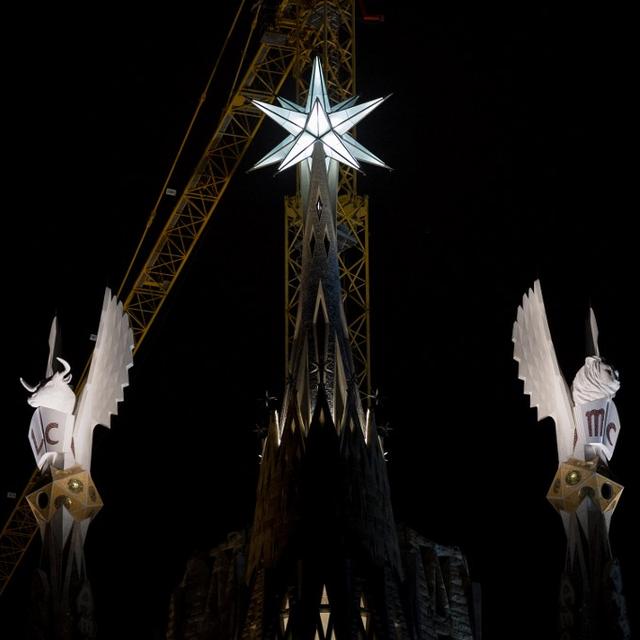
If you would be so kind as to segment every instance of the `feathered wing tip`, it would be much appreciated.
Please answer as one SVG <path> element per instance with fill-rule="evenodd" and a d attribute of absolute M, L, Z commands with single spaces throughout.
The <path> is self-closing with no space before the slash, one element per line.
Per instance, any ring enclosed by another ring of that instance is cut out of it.
<path fill-rule="evenodd" d="M 517 311 L 517 318 L 513 326 L 512 340 L 514 344 L 513 358 L 519 363 L 518 376 L 524 383 L 524 393 L 530 396 L 531 407 L 537 407 L 539 420 L 552 416 L 540 405 L 540 401 L 544 395 L 545 378 L 536 374 L 546 369 L 557 375 L 561 375 L 557 362 L 548 324 L 539 281 L 537 279 L 531 289 L 523 295 L 522 302 Z M 549 354 L 554 357 L 548 359 Z"/>
<path fill-rule="evenodd" d="M 59 370 L 59 367 L 56 361 L 61 352 L 61 338 L 57 320 L 57 316 L 54 316 L 51 324 L 48 342 L 49 352 L 45 376 L 47 378 L 51 377 L 55 371 Z"/>
<path fill-rule="evenodd" d="M 591 356 L 600 357 L 598 342 L 599 333 L 595 314 L 592 307 L 590 307 L 587 317 L 586 324 L 586 355 Z"/>

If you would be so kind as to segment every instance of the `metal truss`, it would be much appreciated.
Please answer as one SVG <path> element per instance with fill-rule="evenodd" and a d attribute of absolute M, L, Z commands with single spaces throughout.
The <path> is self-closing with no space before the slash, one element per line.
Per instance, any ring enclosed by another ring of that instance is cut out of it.
<path fill-rule="evenodd" d="M 341 164 L 340 172 L 337 213 L 338 237 L 340 244 L 339 263 L 345 310 L 358 383 L 361 391 L 367 394 L 371 394 L 370 355 L 370 325 L 368 211 L 368 199 L 357 194 L 357 172 Z M 294 70 L 297 98 L 299 105 L 305 100 L 308 89 L 306 67 L 313 56 L 318 55 L 322 60 L 330 98 L 335 104 L 356 94 L 355 77 L 355 9 L 353 0 L 317 0 L 308 10 L 305 20 L 313 35 L 305 47 L 305 40 L 299 40 L 300 48 Z M 302 211 L 300 196 L 285 198 L 285 245 L 287 254 L 285 258 L 285 363 L 287 363 L 295 329 L 297 303 L 299 292 L 301 265 Z"/>
<path fill-rule="evenodd" d="M 256 134 L 264 116 L 251 102 L 252 98 L 272 103 L 292 69 L 299 41 L 305 32 L 297 7 L 297 3 L 284 1 L 281 5 L 274 24 L 263 36 L 259 49 L 235 92 L 231 97 L 216 130 L 185 189 L 177 202 L 124 303 L 124 307 L 130 317 L 136 345 L 142 341 L 171 290 L 194 247 L 215 210 L 250 144 Z"/>
<path fill-rule="evenodd" d="M 36 489 L 40 479 L 40 473 L 36 470 L 32 475 L 16 504 L 0 535 L 0 593 L 1 595 L 29 546 L 38 528 L 26 498 L 32 492 Z"/>
<path fill-rule="evenodd" d="M 369 282 L 368 278 L 369 256 L 368 231 L 368 198 L 344 193 L 339 196 L 337 211 L 338 238 L 341 248 L 338 258 L 343 297 L 343 301 L 358 384 L 361 391 L 370 394 L 370 353 Z M 285 197 L 285 245 L 287 249 L 285 256 L 285 330 L 286 334 L 285 353 L 287 363 L 295 329 L 297 304 L 300 292 L 302 226 L 301 201 L 298 196 Z"/>

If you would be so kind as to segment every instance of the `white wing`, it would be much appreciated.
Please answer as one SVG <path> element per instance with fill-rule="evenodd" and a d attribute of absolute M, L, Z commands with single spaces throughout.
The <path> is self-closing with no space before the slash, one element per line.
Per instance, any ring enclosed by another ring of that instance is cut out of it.
<path fill-rule="evenodd" d="M 79 400 L 74 431 L 74 450 L 76 461 L 86 469 L 90 470 L 93 428 L 99 423 L 110 428 L 110 416 L 117 414 L 118 403 L 124 399 L 124 387 L 128 386 L 128 370 L 133 364 L 133 351 L 134 341 L 128 318 L 121 305 L 108 287 L 105 292 L 96 343 L 87 380 Z"/>
<path fill-rule="evenodd" d="M 523 296 L 522 306 L 518 308 L 517 319 L 513 326 L 514 358 L 519 364 L 518 376 L 524 383 L 524 392 L 530 396 L 530 405 L 537 408 L 538 420 L 548 417 L 554 418 L 559 462 L 565 461 L 573 454 L 576 430 L 570 391 L 560 371 L 549 329 L 539 281 L 535 280 L 533 289 Z"/>

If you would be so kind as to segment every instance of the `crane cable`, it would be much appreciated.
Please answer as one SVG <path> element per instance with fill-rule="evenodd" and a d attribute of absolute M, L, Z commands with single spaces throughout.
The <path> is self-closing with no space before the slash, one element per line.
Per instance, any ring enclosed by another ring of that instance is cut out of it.
<path fill-rule="evenodd" d="M 230 93 L 229 95 L 230 99 L 234 96 L 235 92 L 241 69 L 243 68 L 244 62 L 248 49 L 253 37 L 257 24 L 261 6 L 263 5 L 261 1 L 253 7 L 256 9 L 249 36 L 245 44 L 236 72 Z"/>
<path fill-rule="evenodd" d="M 242 0 L 218 57 L 199 100 L 198 104 L 188 126 L 174 160 L 147 221 L 145 228 L 117 292 L 117 298 L 120 298 L 125 285 L 128 279 L 152 224 L 156 216 L 158 207 L 162 199 L 165 194 L 169 183 L 172 178 L 177 164 L 179 160 L 203 105 L 206 100 L 208 91 L 210 87 L 224 53 L 234 31 L 239 18 L 246 1 Z M 251 32 L 252 33 L 255 26 L 255 19 Z M 234 82 L 234 87 L 238 75 L 239 69 Z"/>

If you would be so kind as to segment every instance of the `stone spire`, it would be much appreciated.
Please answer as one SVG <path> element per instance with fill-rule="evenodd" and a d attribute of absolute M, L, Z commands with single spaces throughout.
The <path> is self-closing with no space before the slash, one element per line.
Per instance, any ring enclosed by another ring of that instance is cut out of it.
<path fill-rule="evenodd" d="M 349 418 L 363 430 L 365 421 L 358 394 L 355 390 L 355 379 L 347 326 L 343 308 L 339 276 L 335 197 L 335 190 L 329 185 L 336 180 L 329 172 L 337 174 L 336 164 L 330 160 L 328 173 L 321 144 L 317 141 L 314 146 L 304 217 L 301 288 L 292 352 L 288 368 L 289 375 L 281 420 L 286 421 L 290 410 L 300 410 L 300 427 L 307 433 L 318 404 L 318 397 L 321 389 L 326 401 L 328 415 L 339 433 Z M 354 396 L 353 415 L 347 416 L 347 398 L 350 392 Z"/>
<path fill-rule="evenodd" d="M 331 640 L 352 638 L 386 640 L 432 640 L 439 637 L 473 640 L 469 603 L 470 582 L 464 557 L 460 550 L 436 545 L 406 527 L 395 528 L 385 460 L 373 413 L 363 409 L 356 380 L 340 285 L 336 216 L 338 161 L 358 168 L 361 161 L 385 165 L 346 133 L 362 115 L 372 110 L 381 100 L 355 106 L 355 98 L 331 106 L 319 63 L 316 59 L 305 106 L 279 99 L 280 107 L 262 103 L 255 104 L 288 130 L 288 137 L 256 165 L 279 163 L 280 170 L 298 163 L 300 171 L 302 231 L 300 291 L 283 403 L 279 412 L 273 411 L 262 451 L 253 526 L 247 538 L 236 533 L 206 557 L 196 557 L 186 571 L 184 580 L 173 596 L 167 640 L 210 640 L 214 638 L 242 640 Z"/>
<path fill-rule="evenodd" d="M 348 637 L 361 623 L 362 602 L 375 602 L 377 637 L 390 637 L 405 624 L 399 601 L 400 556 L 382 447 L 372 413 L 363 410 L 355 375 L 339 277 L 336 213 L 338 161 L 359 167 L 359 160 L 385 165 L 346 133 L 362 116 L 380 104 L 380 100 L 356 106 L 353 100 L 330 107 L 320 65 L 316 59 L 305 108 L 281 100 L 282 107 L 256 104 L 291 133 L 285 141 L 259 162 L 258 166 L 279 161 L 283 169 L 297 161 L 301 166 L 303 225 L 301 286 L 294 338 L 281 413 L 274 413 L 264 447 L 257 494 L 257 502 L 247 567 L 252 595 L 243 638 L 275 638 L 276 620 L 286 603 L 288 628 L 295 638 L 313 638 L 324 598 L 335 631 Z"/>

